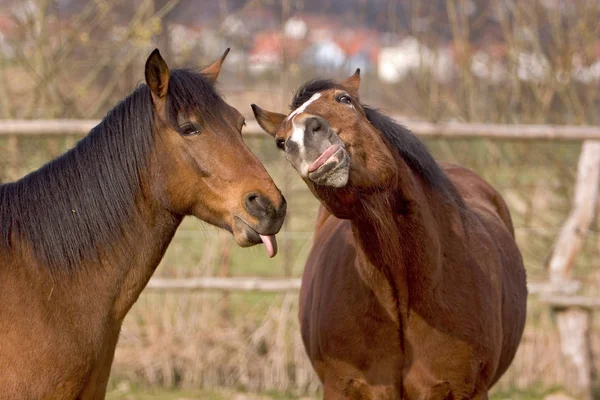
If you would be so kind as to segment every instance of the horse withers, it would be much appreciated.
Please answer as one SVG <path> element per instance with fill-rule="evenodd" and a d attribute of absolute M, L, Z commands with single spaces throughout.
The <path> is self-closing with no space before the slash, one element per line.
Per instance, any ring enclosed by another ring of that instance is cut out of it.
<path fill-rule="evenodd" d="M 306 351 L 324 387 L 324 399 L 488 399 L 488 391 L 510 365 L 522 336 L 526 313 L 526 277 L 521 255 L 516 244 L 509 210 L 498 192 L 474 173 L 462 167 L 437 163 L 422 143 L 411 132 L 380 112 L 360 103 L 358 93 L 360 78 L 359 71 L 341 84 L 328 80 L 314 80 L 302 86 L 293 99 L 291 113 L 287 116 L 253 107 L 258 123 L 269 133 L 321 203 L 313 245 L 302 279 L 299 318 Z"/>
<path fill-rule="evenodd" d="M 261 163 L 251 152 L 242 139 L 243 116 L 225 102 L 214 87 L 224 56 L 198 73 L 186 70 L 170 70 L 157 49 L 147 60 L 145 67 L 146 84 L 140 86 L 108 113 L 104 119 L 69 152 L 18 181 L 0 186 L 0 399 L 103 399 L 122 321 L 157 267 L 184 216 L 191 215 L 231 232 L 239 246 L 249 246 L 264 242 L 270 257 L 278 251 L 274 235 L 282 228 L 287 203 Z"/>

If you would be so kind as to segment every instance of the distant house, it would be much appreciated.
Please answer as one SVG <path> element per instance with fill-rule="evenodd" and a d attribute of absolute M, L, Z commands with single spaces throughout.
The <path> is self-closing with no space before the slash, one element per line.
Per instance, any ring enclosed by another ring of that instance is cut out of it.
<path fill-rule="evenodd" d="M 233 38 L 240 37 L 247 37 L 250 33 L 243 19 L 235 15 L 228 15 L 223 21 L 221 25 L 220 29 L 224 36 Z"/>
<path fill-rule="evenodd" d="M 600 42 L 596 42 L 595 46 L 586 54 L 579 53 L 575 53 L 572 58 L 572 65 L 573 69 L 572 73 L 572 77 L 576 80 L 583 83 L 591 83 L 600 81 Z"/>
<path fill-rule="evenodd" d="M 505 63 L 500 60 L 495 59 L 494 57 L 484 50 L 479 50 L 472 56 L 470 69 L 473 75 L 481 79 L 491 81 L 489 82 L 498 83 L 508 78 L 508 72 Z"/>
<path fill-rule="evenodd" d="M 15 23 L 11 16 L 7 14 L 0 13 L 0 52 L 2 53 L 3 57 L 9 59 L 14 57 L 15 53 L 13 48 L 8 38 L 16 27 Z"/>
<path fill-rule="evenodd" d="M 550 64 L 547 58 L 542 54 L 530 52 L 520 52 L 512 55 L 512 59 L 517 63 L 517 75 L 520 80 L 525 81 L 537 82 L 545 80 L 550 71 Z"/>
<path fill-rule="evenodd" d="M 286 37 L 297 40 L 302 40 L 307 38 L 308 32 L 308 26 L 306 22 L 302 19 L 297 17 L 293 17 L 288 19 L 284 25 L 284 33 Z"/>
<path fill-rule="evenodd" d="M 409 73 L 423 69 L 429 70 L 438 81 L 443 82 L 450 80 L 454 69 L 454 60 L 452 51 L 447 48 L 442 48 L 433 50 L 421 43 L 415 37 L 406 37 L 399 45 L 382 48 L 379 54 L 378 67 L 378 75 L 381 80 L 392 83 L 401 81 L 409 75 Z"/>
<path fill-rule="evenodd" d="M 342 48 L 332 39 L 324 39 L 315 43 L 306 50 L 303 56 L 303 61 L 320 70 L 327 72 L 332 72 L 338 70 L 343 67 L 347 59 L 346 54 Z"/>
<path fill-rule="evenodd" d="M 430 57 L 430 50 L 422 48 L 416 38 L 409 37 L 396 46 L 382 48 L 379 55 L 378 72 L 379 78 L 384 81 L 393 83 L 401 81 L 408 75 L 410 71 L 417 69 L 421 63 L 422 53 L 425 53 L 425 57 Z"/>
<path fill-rule="evenodd" d="M 373 64 L 368 52 L 366 51 L 360 51 L 352 55 L 347 57 L 344 67 L 346 73 L 351 74 L 358 68 L 360 68 L 362 74 L 369 73 L 373 68 Z"/>
<path fill-rule="evenodd" d="M 196 47 L 200 46 L 203 39 L 206 33 L 202 27 L 198 26 L 192 26 L 176 23 L 171 25 L 170 38 L 170 45 L 173 52 L 178 55 L 187 55 L 193 51 Z"/>
<path fill-rule="evenodd" d="M 359 67 L 363 74 L 368 73 L 376 68 L 378 58 L 380 49 L 380 35 L 375 31 L 364 29 L 356 29 L 354 30 L 348 30 L 342 33 L 336 40 L 338 44 L 346 54 L 346 60 L 343 67 L 346 73 L 353 73 Z"/>
<path fill-rule="evenodd" d="M 254 39 L 252 47 L 249 53 L 249 63 L 248 67 L 250 72 L 254 74 L 260 74 L 269 71 L 273 71 L 281 68 L 282 62 L 282 40 L 281 33 L 277 31 L 270 31 L 257 34 Z"/>

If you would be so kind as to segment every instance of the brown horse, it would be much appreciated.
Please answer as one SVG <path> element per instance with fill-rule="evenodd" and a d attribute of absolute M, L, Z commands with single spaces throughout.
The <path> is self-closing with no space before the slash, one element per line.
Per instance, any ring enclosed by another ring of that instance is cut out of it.
<path fill-rule="evenodd" d="M 271 135 L 323 206 L 319 214 L 313 247 L 305 268 L 301 290 L 299 315 L 305 348 L 324 387 L 324 399 L 487 399 L 489 389 L 500 377 L 512 361 L 524 328 L 527 292 L 522 258 L 515 242 L 510 214 L 499 193 L 471 171 L 457 166 L 439 166 L 421 142 L 409 131 L 381 113 L 360 103 L 358 98 L 359 76 L 358 72 L 340 85 L 326 79 L 306 83 L 294 96 L 291 113 L 287 116 L 262 110 L 252 105 L 258 122 Z"/>
<path fill-rule="evenodd" d="M 239 246 L 249 246 L 264 242 L 271 257 L 276 251 L 274 236 L 282 225 L 287 203 L 263 166 L 244 143 L 241 134 L 244 118 L 216 92 L 214 84 L 225 56 L 198 73 L 185 70 L 170 70 L 156 49 L 147 60 L 145 68 L 146 85 L 142 85 L 110 111 L 102 121 L 69 152 L 18 181 L 0 186 L 0 399 L 103 399 L 122 321 L 151 277 L 184 216 L 190 215 L 232 232 Z"/>

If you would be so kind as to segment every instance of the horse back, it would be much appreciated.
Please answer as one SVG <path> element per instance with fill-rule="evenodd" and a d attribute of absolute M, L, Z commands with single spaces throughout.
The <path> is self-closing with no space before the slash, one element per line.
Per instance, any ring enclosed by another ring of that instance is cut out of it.
<path fill-rule="evenodd" d="M 514 228 L 508 207 L 499 192 L 488 183 L 472 171 L 466 168 L 447 163 L 439 163 L 446 174 L 458 190 L 467 204 L 473 209 L 479 211 L 486 211 L 491 213 L 497 215 L 507 228 L 514 239 Z"/>

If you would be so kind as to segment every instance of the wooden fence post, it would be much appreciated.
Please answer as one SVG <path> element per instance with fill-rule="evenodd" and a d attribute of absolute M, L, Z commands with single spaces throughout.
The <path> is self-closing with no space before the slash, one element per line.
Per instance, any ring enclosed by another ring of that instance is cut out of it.
<path fill-rule="evenodd" d="M 592 314 L 590 309 L 573 307 L 563 309 L 557 309 L 556 314 L 557 322 L 560 338 L 561 351 L 564 357 L 568 359 L 576 374 L 577 379 L 574 383 L 575 394 L 580 396 L 584 400 L 594 400 L 592 381 L 593 365 L 590 337 L 591 318 Z"/>
<path fill-rule="evenodd" d="M 583 245 L 596 211 L 598 200 L 598 193 L 600 181 L 600 141 L 587 141 L 583 143 L 579 161 L 573 206 L 566 222 L 563 226 L 557 241 L 550 255 L 548 264 L 551 283 L 557 286 L 570 281 L 576 256 Z M 584 399 L 589 400 L 593 399 L 592 377 L 593 367 L 589 334 L 591 315 L 590 309 L 569 306 L 556 308 L 557 322 L 560 337 L 562 354 L 571 364 L 577 373 L 576 390 Z"/>
<path fill-rule="evenodd" d="M 576 182 L 574 201 L 570 214 L 562 229 L 549 259 L 550 282 L 561 283 L 571 277 L 575 258 L 583 243 L 595 214 L 598 200 L 598 189 L 600 181 L 600 141 L 587 141 L 583 143 L 578 166 L 578 174 Z"/>

